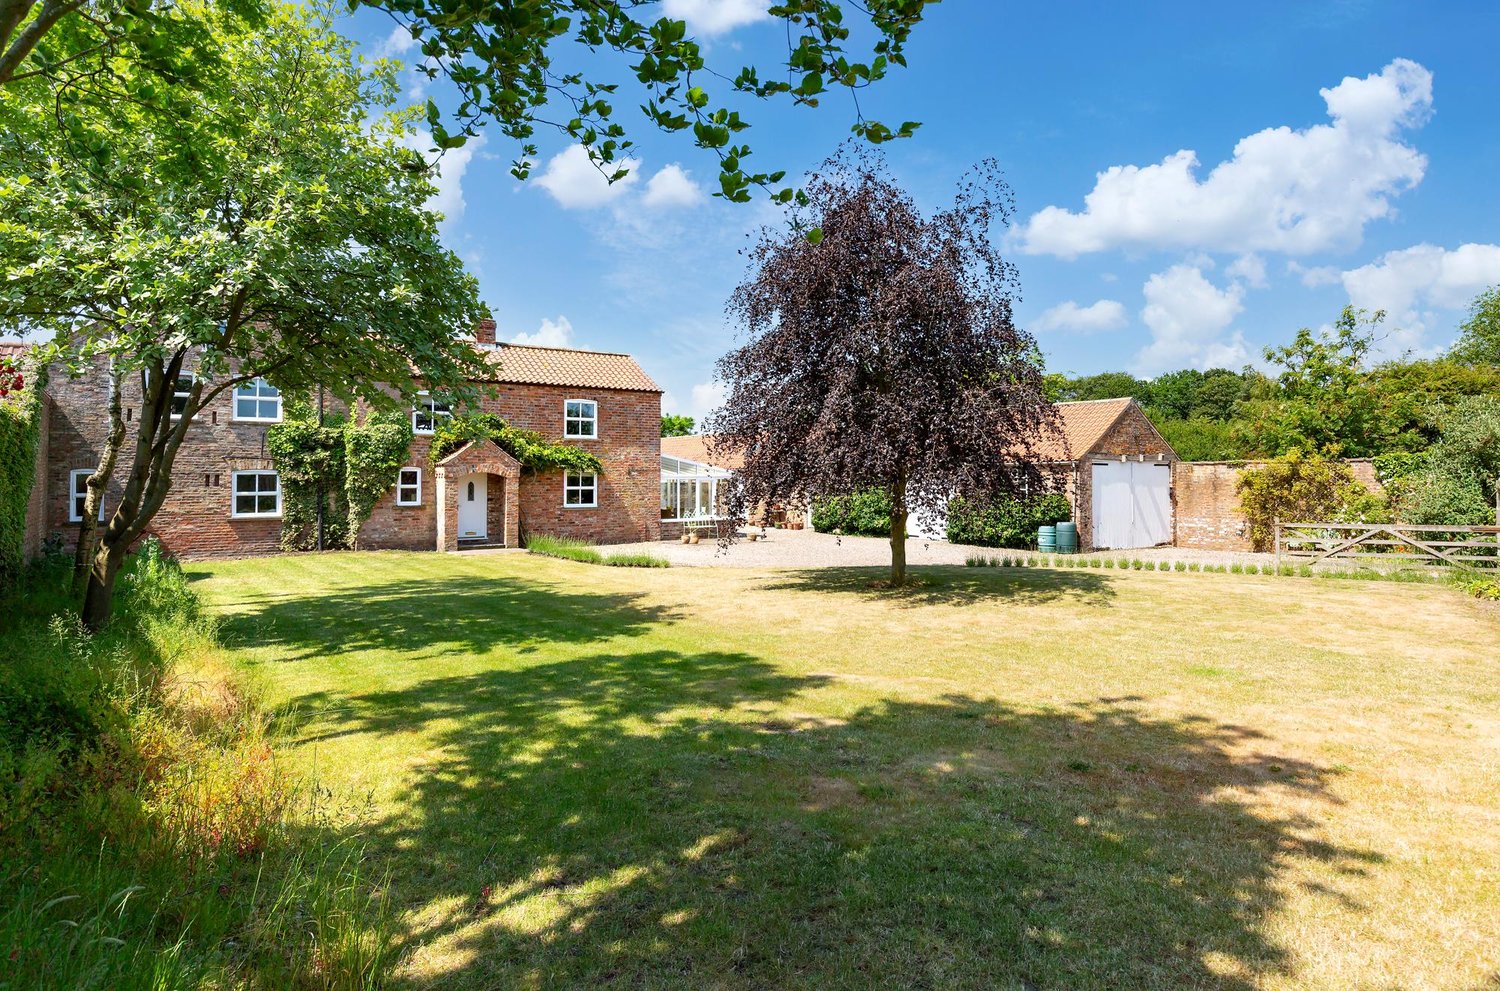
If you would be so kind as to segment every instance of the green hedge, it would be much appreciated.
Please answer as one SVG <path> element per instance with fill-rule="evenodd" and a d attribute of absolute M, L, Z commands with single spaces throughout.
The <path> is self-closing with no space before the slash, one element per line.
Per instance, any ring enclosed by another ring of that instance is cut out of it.
<path fill-rule="evenodd" d="M 950 503 L 947 524 L 947 539 L 952 543 L 979 546 L 1024 549 L 1036 546 L 1038 527 L 1071 520 L 1071 507 L 1066 497 L 1056 492 L 1027 498 L 1004 497 L 982 502 L 959 498 Z"/>
<path fill-rule="evenodd" d="M 814 500 L 811 512 L 812 525 L 817 532 L 889 537 L 891 505 L 885 493 L 876 489 L 848 496 L 832 497 Z"/>
<path fill-rule="evenodd" d="M 0 400 L 0 595 L 14 587 L 24 567 L 24 534 L 27 508 L 34 479 L 35 458 L 39 436 L 39 383 L 33 382 L 29 387 Z"/>

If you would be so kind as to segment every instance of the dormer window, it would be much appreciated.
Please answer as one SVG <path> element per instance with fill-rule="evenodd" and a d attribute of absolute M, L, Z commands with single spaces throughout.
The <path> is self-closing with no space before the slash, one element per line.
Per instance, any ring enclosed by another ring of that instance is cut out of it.
<path fill-rule="evenodd" d="M 597 439 L 597 402 L 589 400 L 570 399 L 565 402 L 565 425 L 564 436 L 568 438 Z"/>
<path fill-rule="evenodd" d="M 427 391 L 419 392 L 419 398 L 412 410 L 412 430 L 417 435 L 433 435 L 439 420 L 452 419 L 450 405 L 446 402 L 432 398 Z"/>

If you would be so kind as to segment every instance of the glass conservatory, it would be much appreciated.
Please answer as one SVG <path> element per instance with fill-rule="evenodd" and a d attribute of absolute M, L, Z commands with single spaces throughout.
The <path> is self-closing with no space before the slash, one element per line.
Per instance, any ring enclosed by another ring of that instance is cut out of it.
<path fill-rule="evenodd" d="M 732 473 L 727 470 L 675 457 L 663 456 L 660 487 L 661 520 L 668 522 L 717 519 L 723 515 L 723 500 L 728 494 Z"/>

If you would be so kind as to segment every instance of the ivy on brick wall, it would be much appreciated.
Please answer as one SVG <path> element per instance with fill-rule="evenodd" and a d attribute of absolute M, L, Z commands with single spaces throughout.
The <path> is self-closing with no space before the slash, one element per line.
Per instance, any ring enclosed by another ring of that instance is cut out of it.
<path fill-rule="evenodd" d="M 399 468 L 406 464 L 412 433 L 409 421 L 400 414 L 375 414 L 358 423 L 340 415 L 327 417 L 322 424 L 295 406 L 287 414 L 296 417 L 270 428 L 267 437 L 268 450 L 276 462 L 283 489 L 282 547 L 286 550 L 311 550 L 317 546 L 319 508 L 323 519 L 323 548 L 346 549 L 355 546 L 358 533 L 380 498 L 394 486 Z"/>
<path fill-rule="evenodd" d="M 368 519 L 375 505 L 384 493 L 394 487 L 400 467 L 406 464 L 413 433 L 410 420 L 400 413 L 371 414 L 364 423 L 348 423 L 344 429 L 346 470 L 345 493 L 348 505 L 348 521 L 350 537 L 356 541 L 359 530 Z"/>
<path fill-rule="evenodd" d="M 348 508 L 345 496 L 345 446 L 343 417 L 320 425 L 314 420 L 289 420 L 270 428 L 267 435 L 268 450 L 274 459 L 281 480 L 283 509 L 281 543 L 284 550 L 293 551 L 311 550 L 317 548 L 319 509 L 323 520 L 323 547 L 333 549 L 348 548 Z"/>
<path fill-rule="evenodd" d="M 558 471 L 601 474 L 603 469 L 602 463 L 596 455 L 571 445 L 546 441 L 539 433 L 513 428 L 497 415 L 489 412 L 453 418 L 438 427 L 434 434 L 431 451 L 431 461 L 436 464 L 470 441 L 491 440 L 517 460 L 523 469 L 535 473 Z"/>
<path fill-rule="evenodd" d="M 36 450 L 39 439 L 40 382 L 33 379 L 30 388 L 26 387 L 24 378 L 15 367 L 7 363 L 9 388 L 0 400 L 0 593 L 8 592 L 16 583 L 24 567 L 24 534 L 27 508 L 34 479 Z"/>

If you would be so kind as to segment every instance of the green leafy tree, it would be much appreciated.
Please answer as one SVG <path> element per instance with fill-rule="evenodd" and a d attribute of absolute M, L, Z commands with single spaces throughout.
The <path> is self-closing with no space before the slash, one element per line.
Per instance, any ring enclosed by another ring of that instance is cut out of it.
<path fill-rule="evenodd" d="M 1257 375 L 1251 371 L 1243 374 L 1219 368 L 1206 371 L 1192 399 L 1186 418 L 1197 418 L 1225 423 L 1235 418 L 1240 401 L 1247 398 Z"/>
<path fill-rule="evenodd" d="M 1291 345 L 1265 349 L 1265 359 L 1281 369 L 1269 394 L 1244 404 L 1246 419 L 1240 425 L 1240 437 L 1247 449 L 1273 457 L 1296 449 L 1316 451 L 1332 456 L 1363 457 L 1383 450 L 1385 422 L 1365 359 L 1374 344 L 1374 333 L 1384 318 L 1383 310 L 1372 314 L 1346 306 L 1329 333 L 1317 334 L 1304 327 Z"/>
<path fill-rule="evenodd" d="M 661 437 L 689 436 L 694 432 L 695 420 L 692 416 L 673 414 L 666 414 L 661 417 Z"/>
<path fill-rule="evenodd" d="M 1184 369 L 1159 375 L 1149 383 L 1150 406 L 1159 416 L 1169 419 L 1185 419 L 1192 415 L 1201 388 L 1205 378 L 1204 373 L 1195 369 Z"/>
<path fill-rule="evenodd" d="M 1500 366 L 1500 284 L 1488 289 L 1475 298 L 1471 304 L 1468 319 L 1460 326 L 1461 336 L 1450 354 L 1454 360 L 1470 365 Z"/>
<path fill-rule="evenodd" d="M 1422 467 L 1405 479 L 1398 506 L 1403 518 L 1411 523 L 1441 525 L 1481 525 L 1500 523 L 1500 447 L 1500 397 L 1478 396 L 1460 399 L 1445 414 L 1440 438 L 1426 454 Z"/>
<path fill-rule="evenodd" d="M 84 606 L 85 624 L 96 629 L 108 622 L 117 575 L 128 548 L 144 531 L 166 497 L 178 449 L 199 412 L 234 385 L 267 376 L 289 394 L 324 385 L 348 406 L 362 400 L 376 410 L 404 406 L 421 387 L 460 397 L 487 366 L 466 342 L 473 323 L 485 315 L 474 281 L 438 239 L 437 218 L 424 207 L 434 191 L 421 158 L 404 147 L 412 117 L 382 112 L 398 93 L 394 65 L 356 66 L 349 43 L 332 32 L 327 15 L 280 5 L 255 30 L 215 7 L 182 7 L 209 27 L 224 71 L 180 85 L 133 79 L 158 91 L 155 102 L 115 100 L 38 75 L 0 88 L 0 247 L 9 277 L 0 287 L 0 318 L 55 334 L 42 355 L 68 372 L 108 365 L 116 386 L 127 376 L 138 382 L 143 396 L 135 418 L 122 422 L 118 402 L 110 404 L 112 427 L 100 470 L 90 479 L 85 519 L 92 519 L 118 454 L 124 490 L 93 555 Z M 149 71 L 124 58 L 109 70 L 127 76 Z M 174 399 L 182 375 L 196 373 L 185 393 Z"/>
<path fill-rule="evenodd" d="M 1151 383 L 1124 372 L 1106 372 L 1098 374 L 1067 379 L 1057 401 L 1081 401 L 1129 397 L 1144 405 L 1150 405 L 1152 398 Z"/>
<path fill-rule="evenodd" d="M 520 147 L 512 172 L 525 179 L 539 151 L 535 138 L 539 128 L 555 130 L 588 149 L 591 159 L 612 179 L 625 175 L 619 164 L 634 146 L 615 104 L 638 107 L 649 127 L 690 134 L 694 145 L 716 156 L 720 169 L 718 194 L 733 201 L 748 201 L 752 187 L 775 188 L 785 172 L 754 170 L 739 105 L 774 99 L 815 108 L 833 91 L 855 94 L 885 77 L 892 66 L 905 66 L 905 46 L 931 0 L 785 0 L 768 5 L 766 13 L 784 26 L 787 54 L 776 66 L 711 66 L 683 19 L 663 15 L 662 0 L 541 0 L 456 4 L 442 0 L 350 0 L 350 8 L 361 5 L 387 13 L 420 43 L 420 70 L 451 82 L 457 97 L 448 114 L 430 99 L 425 111 L 438 148 L 458 147 L 490 121 Z M 137 0 L 0 0 L 0 84 L 44 74 L 74 84 L 97 79 L 77 65 L 84 51 L 134 59 L 139 67 L 168 67 L 163 78 L 211 82 L 219 68 L 183 62 L 196 56 L 216 58 L 215 39 L 195 36 L 190 2 Z M 918 125 L 910 120 L 893 126 L 862 116 L 856 99 L 852 132 L 874 144 L 913 134 Z M 264 8 L 259 0 L 234 0 L 236 13 L 253 19 Z M 774 189 L 777 200 L 792 200 L 792 189 Z M 868 42 L 868 56 L 852 46 L 854 37 Z M 629 79 L 625 95 L 614 73 Z"/>

